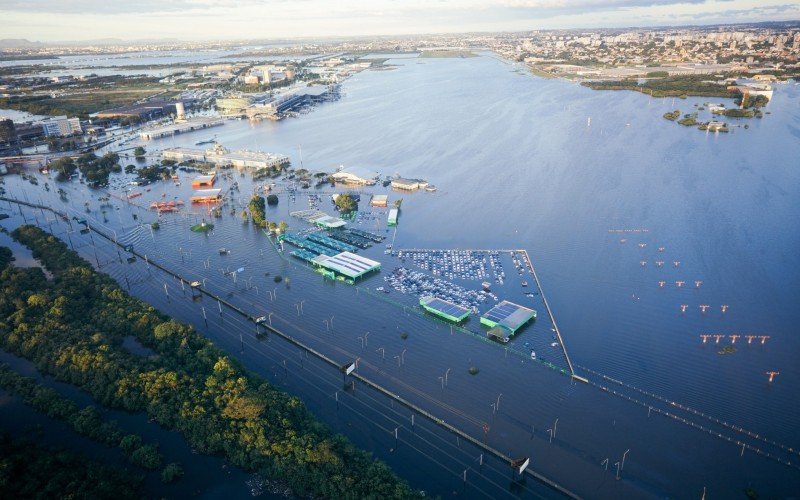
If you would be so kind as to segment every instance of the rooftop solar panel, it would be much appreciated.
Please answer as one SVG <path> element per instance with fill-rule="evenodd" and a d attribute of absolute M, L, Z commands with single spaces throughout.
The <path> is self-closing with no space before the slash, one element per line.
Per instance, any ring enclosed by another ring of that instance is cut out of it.
<path fill-rule="evenodd" d="M 536 311 L 507 301 L 502 301 L 482 316 L 482 323 L 492 326 L 499 325 L 509 328 L 513 332 L 519 328 L 531 319 L 536 317 Z"/>

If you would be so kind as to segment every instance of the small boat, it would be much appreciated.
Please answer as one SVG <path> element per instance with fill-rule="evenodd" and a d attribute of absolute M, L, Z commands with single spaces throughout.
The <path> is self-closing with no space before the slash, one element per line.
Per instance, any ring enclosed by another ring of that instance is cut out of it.
<path fill-rule="evenodd" d="M 219 249 L 219 254 L 222 255 L 227 255 L 231 253 L 231 251 L 230 250 L 223 247 Z"/>
<path fill-rule="evenodd" d="M 377 291 L 383 292 L 385 290 L 384 287 L 377 287 L 376 290 Z"/>
<path fill-rule="evenodd" d="M 202 283 L 200 281 L 194 280 L 196 281 L 192 281 L 190 284 L 191 287 L 196 288 L 200 287 Z"/>
<path fill-rule="evenodd" d="M 129 199 L 132 199 L 143 195 L 142 194 L 141 192 L 135 192 L 130 194 L 126 197 Z"/>
<path fill-rule="evenodd" d="M 528 286 L 528 282 L 523 280 L 524 281 L 521 281 L 522 288 L 523 287 L 527 287 Z"/>
<path fill-rule="evenodd" d="M 535 360 L 536 359 L 536 355 L 535 351 L 532 350 L 530 355 L 532 360 Z"/>

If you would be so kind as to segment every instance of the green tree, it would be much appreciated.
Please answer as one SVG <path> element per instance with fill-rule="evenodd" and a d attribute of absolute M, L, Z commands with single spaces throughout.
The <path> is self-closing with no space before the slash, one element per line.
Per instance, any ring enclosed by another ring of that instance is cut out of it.
<path fill-rule="evenodd" d="M 161 481 L 166 484 L 171 483 L 176 481 L 182 477 L 184 473 L 183 469 L 179 463 L 169 463 L 162 469 L 161 476 Z"/>
<path fill-rule="evenodd" d="M 149 445 L 144 445 L 134 450 L 130 456 L 132 463 L 149 470 L 155 470 L 161 466 L 162 459 L 155 445 L 147 444 Z"/>
<path fill-rule="evenodd" d="M 257 226 L 262 228 L 266 227 L 265 210 L 265 202 L 264 198 L 259 195 L 254 194 L 250 200 L 248 204 L 253 221 Z"/>
<path fill-rule="evenodd" d="M 140 158 L 144 157 L 146 152 L 145 148 L 141 146 L 139 146 L 134 149 L 134 155 L 137 159 Z"/>
<path fill-rule="evenodd" d="M 52 161 L 49 168 L 57 172 L 57 180 L 62 181 L 66 181 L 74 174 L 77 169 L 77 167 L 74 161 L 71 157 L 65 157 Z"/>
<path fill-rule="evenodd" d="M 336 199 L 335 204 L 338 210 L 342 213 L 350 213 L 357 210 L 357 204 L 350 194 L 340 194 Z"/>
<path fill-rule="evenodd" d="M 278 205 L 279 200 L 278 196 L 274 194 L 271 194 L 267 196 L 267 204 L 270 206 L 274 206 Z"/>

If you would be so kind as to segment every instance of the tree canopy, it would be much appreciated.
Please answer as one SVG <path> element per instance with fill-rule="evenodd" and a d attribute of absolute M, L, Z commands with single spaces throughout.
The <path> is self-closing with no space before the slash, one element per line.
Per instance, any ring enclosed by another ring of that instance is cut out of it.
<path fill-rule="evenodd" d="M 247 371 L 190 326 L 170 319 L 145 303 L 128 295 L 111 277 L 98 273 L 62 242 L 33 226 L 22 226 L 13 231 L 14 238 L 28 246 L 55 278 L 48 282 L 40 268 L 17 268 L 8 263 L 0 272 L 0 348 L 32 360 L 41 371 L 89 392 L 100 405 L 135 412 L 145 412 L 162 427 L 180 431 L 191 446 L 203 453 L 223 455 L 236 466 L 284 481 L 297 495 L 334 498 L 406 498 L 418 496 L 385 465 L 318 422 L 300 401 Z M 122 340 L 130 335 L 158 354 L 144 359 L 122 348 Z M 156 466 L 146 444 L 130 455 L 142 466 Z"/>

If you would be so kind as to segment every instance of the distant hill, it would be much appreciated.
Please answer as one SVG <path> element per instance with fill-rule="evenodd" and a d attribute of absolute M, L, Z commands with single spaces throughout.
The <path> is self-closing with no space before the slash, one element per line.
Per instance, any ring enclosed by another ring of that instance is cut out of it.
<path fill-rule="evenodd" d="M 39 42 L 32 42 L 26 39 L 0 39 L 0 48 L 12 48 L 16 49 L 23 48 L 38 48 L 45 47 L 46 44 Z"/>

